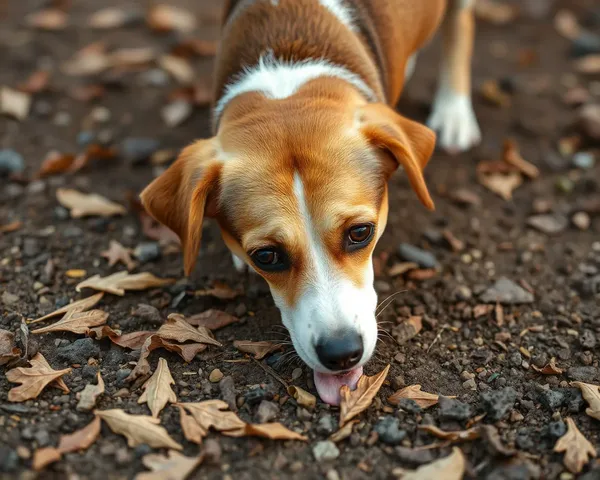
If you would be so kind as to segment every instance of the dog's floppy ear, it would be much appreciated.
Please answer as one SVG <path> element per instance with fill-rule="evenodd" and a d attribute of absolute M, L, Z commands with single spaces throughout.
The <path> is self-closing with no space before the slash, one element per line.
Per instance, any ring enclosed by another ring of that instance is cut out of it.
<path fill-rule="evenodd" d="M 215 216 L 219 185 L 220 173 L 222 164 L 217 157 L 216 139 L 200 140 L 185 148 L 175 162 L 162 174 L 143 190 L 140 196 L 145 208 L 151 216 L 174 231 L 180 238 L 183 249 L 185 274 L 189 275 L 194 268 L 200 247 L 204 215 Z"/>
<path fill-rule="evenodd" d="M 373 145 L 386 151 L 395 159 L 387 174 L 391 175 L 398 165 L 402 165 L 412 186 L 421 202 L 430 210 L 434 210 L 434 204 L 428 190 L 422 173 L 430 158 L 435 147 L 436 137 L 435 133 L 425 126 L 401 116 L 385 104 L 369 104 L 360 108 L 358 115 L 361 130 Z"/>

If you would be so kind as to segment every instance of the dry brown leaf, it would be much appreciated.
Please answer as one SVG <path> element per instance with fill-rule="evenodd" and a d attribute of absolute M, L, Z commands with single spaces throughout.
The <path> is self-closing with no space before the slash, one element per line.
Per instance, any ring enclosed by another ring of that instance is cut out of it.
<path fill-rule="evenodd" d="M 538 177 L 540 173 L 539 169 L 534 165 L 526 160 L 522 157 L 515 141 L 511 139 L 506 139 L 503 148 L 503 160 L 507 163 L 516 168 L 523 174 L 531 179 L 534 179 Z"/>
<path fill-rule="evenodd" d="M 123 271 L 104 277 L 100 277 L 100 275 L 95 275 L 78 284 L 75 289 L 79 292 L 84 288 L 89 288 L 121 296 L 124 296 L 126 290 L 131 290 L 138 291 L 156 287 L 160 287 L 174 283 L 174 279 L 161 279 L 148 272 L 133 274 Z"/>
<path fill-rule="evenodd" d="M 147 65 L 155 61 L 156 53 L 152 47 L 138 47 L 136 48 L 122 48 L 111 52 L 108 56 L 108 66 L 114 68 L 122 68 L 139 67 Z"/>
<path fill-rule="evenodd" d="M 388 271 L 388 274 L 393 277 L 401 275 L 409 271 L 414 270 L 419 268 L 418 264 L 411 262 L 403 262 L 392 265 Z"/>
<path fill-rule="evenodd" d="M 579 72 L 587 74 L 600 74 L 600 54 L 591 54 L 579 59 L 575 63 L 575 69 Z"/>
<path fill-rule="evenodd" d="M 508 108 L 511 104 L 511 96 L 507 93 L 502 90 L 500 86 L 496 80 L 485 80 L 480 87 L 480 93 L 485 100 L 489 103 L 495 106 L 502 108 Z"/>
<path fill-rule="evenodd" d="M 357 423 L 359 423 L 359 420 L 355 419 L 348 422 L 336 432 L 333 433 L 328 439 L 336 443 L 346 439 L 351 435 L 353 430 L 353 426 Z"/>
<path fill-rule="evenodd" d="M 196 20 L 194 15 L 188 11 L 174 6 L 163 4 L 156 4 L 150 8 L 147 17 L 147 22 L 150 28 L 158 32 L 163 33 L 173 31 L 178 31 L 184 33 L 190 33 L 196 29 Z"/>
<path fill-rule="evenodd" d="M 212 288 L 199 290 L 198 290 L 193 293 L 197 296 L 211 296 L 223 300 L 230 300 L 242 295 L 242 291 L 233 289 L 226 284 L 222 282 L 215 282 Z"/>
<path fill-rule="evenodd" d="M 287 389 L 288 394 L 292 396 L 300 406 L 305 407 L 311 409 L 316 406 L 316 397 L 310 393 L 299 387 L 295 386 L 289 386 Z"/>
<path fill-rule="evenodd" d="M 50 72 L 46 70 L 38 70 L 31 75 L 26 81 L 18 86 L 18 90 L 25 93 L 30 94 L 35 94 L 44 91 L 48 86 L 50 78 Z"/>
<path fill-rule="evenodd" d="M 97 309 L 84 312 L 76 312 L 70 311 L 60 320 L 52 325 L 31 331 L 32 334 L 39 334 L 51 332 L 64 331 L 80 334 L 88 334 L 90 327 L 97 327 L 106 323 L 110 313 Z"/>
<path fill-rule="evenodd" d="M 589 405 L 589 408 L 586 409 L 586 414 L 591 417 L 600 420 L 600 387 L 596 385 L 579 382 L 571 382 L 571 385 L 580 389 L 583 397 Z"/>
<path fill-rule="evenodd" d="M 79 218 L 87 216 L 97 216 L 108 217 L 116 215 L 124 215 L 126 211 L 125 207 L 109 200 L 97 194 L 85 194 L 73 189 L 59 188 L 56 193 L 57 199 L 61 205 L 70 210 L 71 217 L 75 218 Z"/>
<path fill-rule="evenodd" d="M 401 345 L 406 343 L 417 335 L 422 329 L 422 316 L 411 316 L 410 318 L 404 321 L 398 325 L 392 328 L 392 334 L 396 341 Z"/>
<path fill-rule="evenodd" d="M 130 21 L 131 17 L 129 13 L 122 9 L 114 7 L 109 7 L 100 10 L 91 15 L 88 19 L 87 24 L 90 28 L 102 30 L 117 28 L 124 26 Z"/>
<path fill-rule="evenodd" d="M 188 38 L 183 40 L 174 46 L 171 51 L 172 54 L 178 56 L 183 57 L 198 56 L 202 57 L 209 56 L 213 56 L 217 54 L 219 42 L 217 41 L 205 40 L 194 38 Z"/>
<path fill-rule="evenodd" d="M 493 309 L 494 311 L 494 307 L 493 305 L 485 304 L 478 304 L 473 307 L 473 318 L 475 318 L 476 319 L 489 314 Z"/>
<path fill-rule="evenodd" d="M 371 404 L 375 396 L 378 392 L 387 376 L 390 366 L 388 365 L 380 372 L 373 376 L 362 375 L 359 379 L 355 390 L 351 391 L 347 385 L 343 385 L 340 389 L 341 402 L 340 407 L 340 428 L 350 420 L 368 408 Z"/>
<path fill-rule="evenodd" d="M 425 409 L 437 404 L 439 397 L 438 395 L 421 391 L 421 385 L 415 385 L 408 386 L 392 394 L 387 400 L 393 405 L 399 405 L 400 399 L 405 398 L 414 400 L 421 408 Z"/>
<path fill-rule="evenodd" d="M 575 40 L 581 33 L 581 28 L 577 19 L 574 13 L 568 10 L 564 10 L 564 9 L 557 12 L 554 19 L 554 24 L 555 28 L 559 34 L 566 38 L 570 40 Z"/>
<path fill-rule="evenodd" d="M 114 266 L 119 262 L 123 263 L 126 267 L 128 271 L 132 270 L 135 266 L 135 262 L 131 258 L 132 249 L 126 248 L 121 244 L 115 240 L 111 240 L 109 245 L 109 249 L 102 252 L 100 255 L 108 260 L 108 266 Z"/>
<path fill-rule="evenodd" d="M 192 83 L 195 77 L 194 70 L 191 65 L 186 59 L 172 55 L 163 55 L 158 60 L 158 65 L 180 83 L 186 85 Z"/>
<path fill-rule="evenodd" d="M 90 328 L 86 335 L 91 338 L 97 340 L 101 340 L 107 338 L 111 339 L 112 338 L 116 338 L 121 335 L 121 331 L 112 329 L 109 325 L 104 325 L 99 327 Z"/>
<path fill-rule="evenodd" d="M 564 369 L 560 368 L 556 365 L 556 358 L 552 357 L 547 365 L 542 368 L 537 367 L 533 364 L 531 365 L 534 370 L 545 375 L 556 375 L 564 373 Z"/>
<path fill-rule="evenodd" d="M 498 2 L 494 0 L 478 0 L 474 4 L 474 10 L 477 18 L 498 25 L 503 25 L 513 21 L 517 17 L 518 11 L 516 6 Z"/>
<path fill-rule="evenodd" d="M 50 8 L 42 10 L 30 14 L 25 17 L 25 22 L 27 26 L 41 30 L 56 31 L 65 29 L 68 24 L 68 17 L 66 13 L 56 8 Z"/>
<path fill-rule="evenodd" d="M 103 297 L 104 293 L 101 292 L 77 301 L 76 301 L 46 315 L 27 323 L 32 324 L 44 321 L 48 319 L 62 314 L 71 312 L 72 313 L 82 312 L 87 310 L 95 306 Z"/>
<path fill-rule="evenodd" d="M 40 178 L 66 172 L 72 165 L 75 159 L 75 156 L 71 154 L 64 154 L 54 151 L 47 155 L 35 176 L 36 178 Z"/>
<path fill-rule="evenodd" d="M 477 428 L 472 428 L 467 430 L 461 431 L 444 431 L 433 425 L 419 425 L 418 429 L 426 432 L 438 438 L 448 440 L 452 442 L 465 441 L 469 441 L 477 439 L 481 436 L 481 431 Z"/>
<path fill-rule="evenodd" d="M 204 327 L 198 327 L 196 328 L 188 323 L 183 316 L 179 314 L 170 314 L 167 319 L 166 323 L 159 328 L 157 335 L 164 339 L 174 340 L 181 343 L 189 340 L 198 343 L 209 344 L 218 346 L 222 346 L 222 344 L 214 339 L 212 333 Z"/>
<path fill-rule="evenodd" d="M 36 398 L 47 385 L 58 380 L 64 375 L 71 372 L 71 368 L 60 370 L 53 370 L 47 362 L 41 353 L 38 352 L 30 361 L 31 367 L 27 368 L 23 367 L 19 367 L 6 372 L 6 379 L 11 382 L 16 383 L 21 383 L 20 386 L 12 388 L 8 394 L 8 400 L 12 402 L 20 402 L 31 399 Z M 57 382 L 56 386 L 62 389 L 66 393 L 70 393 L 64 382 Z"/>
<path fill-rule="evenodd" d="M 201 427 L 191 415 L 189 415 L 181 405 L 176 405 L 180 412 L 180 422 L 184 436 L 188 441 L 198 444 L 202 444 L 202 440 L 208 433 L 208 431 Z"/>
<path fill-rule="evenodd" d="M 464 456 L 458 447 L 454 447 L 450 455 L 420 467 L 416 470 L 405 473 L 402 477 L 402 480 L 462 480 L 464 476 L 466 465 Z"/>
<path fill-rule="evenodd" d="M 86 46 L 74 54 L 74 56 L 62 65 L 62 70 L 66 75 L 75 76 L 87 76 L 96 75 L 106 70 L 109 66 L 109 59 L 107 53 L 105 43 L 97 42 Z"/>
<path fill-rule="evenodd" d="M 4 86 L 0 88 L 0 114 L 8 116 L 20 121 L 23 121 L 28 115 L 32 100 L 31 95 Z"/>
<path fill-rule="evenodd" d="M 131 349 L 133 350 L 140 349 L 144 343 L 148 338 L 156 333 L 152 331 L 139 331 L 117 336 L 109 336 L 110 340 L 114 343 L 122 347 Z"/>
<path fill-rule="evenodd" d="M 164 428 L 160 426 L 160 420 L 153 417 L 141 415 L 131 415 L 119 409 L 111 409 L 113 410 L 95 411 L 94 413 L 107 423 L 113 432 L 125 436 L 129 447 L 134 447 L 142 444 L 146 444 L 153 448 L 168 448 L 177 450 L 181 450 L 184 448 L 172 439 Z"/>
<path fill-rule="evenodd" d="M 158 454 L 149 454 L 143 457 L 142 463 L 153 472 L 144 472 L 136 475 L 135 480 L 185 480 L 196 469 L 203 459 L 203 453 L 196 457 L 187 457 L 175 451 L 169 450 L 168 457 Z"/>
<path fill-rule="evenodd" d="M 13 232 L 18 230 L 23 226 L 23 222 L 16 220 L 18 221 L 14 221 L 7 224 L 0 224 L 0 234 Z"/>
<path fill-rule="evenodd" d="M 279 422 L 272 422 L 274 423 L 254 424 L 247 424 L 244 429 L 244 436 L 256 436 L 276 440 L 295 440 L 308 441 L 307 437 L 290 430 Z M 227 434 L 227 431 L 222 433 Z"/>
<path fill-rule="evenodd" d="M 48 465 L 54 463 L 62 458 L 62 453 L 57 448 L 51 447 L 47 447 L 39 449 L 34 452 L 32 463 L 32 467 L 35 471 L 39 471 L 43 469 Z"/>
<path fill-rule="evenodd" d="M 593 445 L 589 442 L 579 430 L 571 417 L 565 419 L 567 424 L 568 430 L 556 443 L 554 447 L 554 452 L 565 452 L 563 462 L 567 469 L 572 473 L 580 473 L 585 464 L 589 461 L 590 457 L 595 458 L 597 455 L 596 450 Z"/>
<path fill-rule="evenodd" d="M 203 430 L 208 431 L 211 427 L 220 432 L 229 431 L 238 431 L 245 428 L 246 424 L 233 412 L 229 411 L 227 403 L 221 400 L 209 400 L 196 403 L 183 403 L 177 404 L 187 410 L 193 417 Z"/>
<path fill-rule="evenodd" d="M 147 403 L 153 417 L 158 417 L 158 415 L 168 403 L 176 403 L 177 399 L 176 395 L 171 386 L 175 383 L 170 371 L 166 360 L 162 356 L 159 360 L 157 368 L 153 375 L 146 382 L 142 387 L 144 391 L 138 400 L 138 404 Z"/>
<path fill-rule="evenodd" d="M 79 397 L 79 401 L 76 408 L 79 411 L 91 411 L 96 405 L 97 398 L 105 392 L 105 385 L 103 380 L 99 371 L 97 374 L 97 385 L 87 384 L 81 392 Z"/>
<path fill-rule="evenodd" d="M 479 183 L 498 195 L 505 200 L 511 200 L 513 191 L 521 185 L 523 181 L 521 174 L 518 172 L 511 172 L 506 175 L 502 174 L 478 175 L 478 179 Z"/>
<path fill-rule="evenodd" d="M 214 309 L 211 309 L 191 316 L 186 318 L 186 321 L 191 325 L 204 327 L 212 331 L 219 329 L 239 321 L 239 318 L 220 310 Z"/>
<path fill-rule="evenodd" d="M 15 337 L 14 333 L 6 330 L 0 329 L 0 366 L 5 364 L 16 358 L 20 358 L 21 350 L 15 346 Z"/>
<path fill-rule="evenodd" d="M 265 341 L 254 342 L 250 341 L 234 341 L 233 346 L 241 352 L 253 355 L 255 359 L 260 360 L 264 358 L 268 354 L 282 347 L 282 344 L 275 344 L 271 342 Z"/>

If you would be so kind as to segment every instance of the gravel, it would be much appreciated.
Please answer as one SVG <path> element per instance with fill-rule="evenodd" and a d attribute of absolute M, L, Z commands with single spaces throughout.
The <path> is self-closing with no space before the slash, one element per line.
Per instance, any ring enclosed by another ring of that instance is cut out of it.
<path fill-rule="evenodd" d="M 439 400 L 439 416 L 441 420 L 452 420 L 463 421 L 469 419 L 472 414 L 471 406 L 456 399 L 451 399 L 440 395 Z"/>
<path fill-rule="evenodd" d="M 96 342 L 90 338 L 85 338 L 83 339 L 79 339 L 70 344 L 57 349 L 57 357 L 61 360 L 69 363 L 70 364 L 86 364 L 88 359 L 92 357 L 98 358 L 100 352 L 100 348 L 97 342 Z"/>
<path fill-rule="evenodd" d="M 23 158 L 20 154 L 13 150 L 9 149 L 0 149 L 0 176 L 16 174 L 23 172 L 25 168 L 25 163 Z"/>
<path fill-rule="evenodd" d="M 503 389 L 480 393 L 480 398 L 483 408 L 487 414 L 487 419 L 493 422 L 495 422 L 501 419 L 512 409 L 517 397 L 517 392 L 511 387 L 504 387 Z"/>
<path fill-rule="evenodd" d="M 421 249 L 413 245 L 405 243 L 403 243 L 398 246 L 398 254 L 403 260 L 416 263 L 423 268 L 436 268 L 438 264 L 436 257 L 430 252 Z"/>
<path fill-rule="evenodd" d="M 324 441 L 320 441 L 315 444 L 312 449 L 315 460 L 320 463 L 334 460 L 340 456 L 340 452 L 336 445 L 332 441 L 326 440 Z"/>
<path fill-rule="evenodd" d="M 495 303 L 497 302 L 508 305 L 533 303 L 534 299 L 533 295 L 522 288 L 509 279 L 502 277 L 495 282 L 493 286 L 484 291 L 480 298 L 481 301 L 487 303 Z"/>
<path fill-rule="evenodd" d="M 406 431 L 400 429 L 400 423 L 399 419 L 391 416 L 385 416 L 378 421 L 374 426 L 374 430 L 378 435 L 381 441 L 389 445 L 399 445 L 406 436 Z"/>
<path fill-rule="evenodd" d="M 567 376 L 570 380 L 579 381 L 587 383 L 595 383 L 598 378 L 598 373 L 599 371 L 597 367 L 589 366 L 582 366 L 580 367 L 572 367 L 567 370 Z"/>

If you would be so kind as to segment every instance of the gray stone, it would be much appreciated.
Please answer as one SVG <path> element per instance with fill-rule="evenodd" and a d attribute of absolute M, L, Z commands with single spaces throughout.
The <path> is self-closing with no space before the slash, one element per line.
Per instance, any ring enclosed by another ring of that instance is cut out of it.
<path fill-rule="evenodd" d="M 0 299 L 1 299 L 3 304 L 7 306 L 10 306 L 15 304 L 19 301 L 19 297 L 18 296 L 8 292 L 9 291 L 4 291 L 1 296 Z"/>
<path fill-rule="evenodd" d="M 48 431 L 44 429 L 39 429 L 34 432 L 34 438 L 40 447 L 43 447 L 49 445 L 50 441 L 50 437 Z"/>
<path fill-rule="evenodd" d="M 8 473 L 13 471 L 17 468 L 19 461 L 19 457 L 16 451 L 9 447 L 5 445 L 0 445 L 0 472 Z"/>
<path fill-rule="evenodd" d="M 134 256 L 143 263 L 153 261 L 158 259 L 161 255 L 161 251 L 160 246 L 158 242 L 143 242 L 136 247 L 134 251 Z"/>
<path fill-rule="evenodd" d="M 129 137 L 124 140 L 121 146 L 122 153 L 126 160 L 133 164 L 144 162 L 156 151 L 160 148 L 160 142 L 153 138 L 135 137 Z"/>
<path fill-rule="evenodd" d="M 391 445 L 399 445 L 406 436 L 406 431 L 400 429 L 400 424 L 399 419 L 391 416 L 386 416 L 381 418 L 374 427 L 374 431 L 378 434 L 380 440 L 385 443 Z"/>
<path fill-rule="evenodd" d="M 332 415 L 326 414 L 318 420 L 316 429 L 319 434 L 325 435 L 329 435 L 333 433 L 336 429 L 336 423 Z"/>
<path fill-rule="evenodd" d="M 433 454 L 431 450 L 419 450 L 398 446 L 394 447 L 394 454 L 402 463 L 406 463 L 417 466 L 427 464 L 434 460 Z"/>
<path fill-rule="evenodd" d="M 472 411 L 471 406 L 456 399 L 451 399 L 443 396 L 439 396 L 439 417 L 443 420 L 451 420 L 464 421 L 471 417 Z"/>
<path fill-rule="evenodd" d="M 587 349 L 593 349 L 596 345 L 596 338 L 594 332 L 588 329 L 585 329 L 579 338 L 579 343 L 580 341 L 581 346 Z"/>
<path fill-rule="evenodd" d="M 561 420 L 555 421 L 549 423 L 546 428 L 546 432 L 545 432 L 548 436 L 554 440 L 557 440 L 565 434 L 567 430 L 566 424 Z"/>
<path fill-rule="evenodd" d="M 539 231 L 548 235 L 557 235 L 565 230 L 569 224 L 568 218 L 562 215 L 554 214 L 542 214 L 530 217 L 527 221 L 527 225 Z"/>
<path fill-rule="evenodd" d="M 594 167 L 595 162 L 595 158 L 593 154 L 589 152 L 578 152 L 574 154 L 572 159 L 574 166 L 583 169 L 590 169 Z"/>
<path fill-rule="evenodd" d="M 398 404 L 398 408 L 406 412 L 413 414 L 418 414 L 422 412 L 422 409 L 414 400 L 406 398 L 401 398 Z"/>
<path fill-rule="evenodd" d="M 279 405 L 273 402 L 266 400 L 262 400 L 258 408 L 256 416 L 259 423 L 267 423 L 277 418 L 279 411 Z"/>
<path fill-rule="evenodd" d="M 9 149 L 0 149 L 0 176 L 7 175 L 15 174 L 23 172 L 25 168 L 25 163 L 23 158 L 20 154 L 13 150 Z"/>
<path fill-rule="evenodd" d="M 598 368 L 591 366 L 584 366 L 580 367 L 572 367 L 567 370 L 567 375 L 570 380 L 580 381 L 587 383 L 593 383 L 597 380 L 598 376 Z"/>
<path fill-rule="evenodd" d="M 131 374 L 132 370 L 127 368 L 123 369 L 119 369 L 116 373 L 116 378 L 117 384 L 120 384 Z"/>
<path fill-rule="evenodd" d="M 317 442 L 312 448 L 313 454 L 317 462 L 323 462 L 330 461 L 334 460 L 340 456 L 340 452 L 336 445 L 332 441 L 326 440 Z"/>
<path fill-rule="evenodd" d="M 421 249 L 413 245 L 405 243 L 399 245 L 397 250 L 400 257 L 404 260 L 416 263 L 423 268 L 434 268 L 438 266 L 437 258 L 430 252 Z"/>
<path fill-rule="evenodd" d="M 502 388 L 504 389 L 480 393 L 480 399 L 483 407 L 487 414 L 487 419 L 495 422 L 503 418 L 512 408 L 516 400 L 517 392 L 511 387 Z"/>
<path fill-rule="evenodd" d="M 88 359 L 92 357 L 98 357 L 100 353 L 100 347 L 95 341 L 90 338 L 86 338 L 82 339 L 78 339 L 71 344 L 57 349 L 57 356 L 59 360 L 65 361 L 71 364 L 86 364 Z"/>
<path fill-rule="evenodd" d="M 515 443 L 518 448 L 525 450 L 534 449 L 535 443 L 532 438 L 531 432 L 529 428 L 525 427 L 518 430 L 515 440 Z"/>
<path fill-rule="evenodd" d="M 253 389 L 244 394 L 245 403 L 251 406 L 257 405 L 265 398 L 270 397 L 267 391 L 261 387 L 257 388 Z"/>
<path fill-rule="evenodd" d="M 236 390 L 234 382 L 233 377 L 229 376 L 226 376 L 221 379 L 219 383 L 219 387 L 221 392 L 221 397 L 228 405 L 232 411 L 237 411 Z"/>
<path fill-rule="evenodd" d="M 528 480 L 532 479 L 531 473 L 526 465 L 520 464 L 514 464 L 512 465 L 502 465 L 497 467 L 488 474 L 485 478 L 485 480 Z"/>
<path fill-rule="evenodd" d="M 534 296 L 504 276 L 496 281 L 494 285 L 484 291 L 480 298 L 480 300 L 486 303 L 492 303 L 499 302 L 503 304 L 521 304 L 532 303 L 534 300 Z"/>
<path fill-rule="evenodd" d="M 541 393 L 539 399 L 540 403 L 546 408 L 551 410 L 555 410 L 561 407 L 568 399 L 567 392 L 563 390 L 557 389 L 552 390 L 546 390 Z"/>

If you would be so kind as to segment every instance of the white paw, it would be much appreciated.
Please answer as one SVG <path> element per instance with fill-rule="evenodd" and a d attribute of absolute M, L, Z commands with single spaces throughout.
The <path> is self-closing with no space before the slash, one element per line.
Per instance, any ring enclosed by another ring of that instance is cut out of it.
<path fill-rule="evenodd" d="M 471 99 L 469 96 L 441 90 L 437 94 L 433 106 L 432 112 L 427 122 L 428 126 L 438 133 L 438 143 L 442 148 L 450 153 L 455 153 L 466 150 L 479 143 L 481 136 L 480 130 L 473 109 Z"/>
<path fill-rule="evenodd" d="M 241 259 L 237 256 L 233 254 L 232 253 L 232 258 L 235 269 L 240 273 L 244 273 L 247 269 L 247 264 Z"/>

